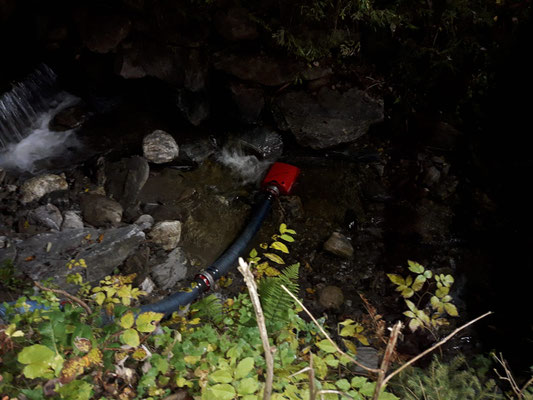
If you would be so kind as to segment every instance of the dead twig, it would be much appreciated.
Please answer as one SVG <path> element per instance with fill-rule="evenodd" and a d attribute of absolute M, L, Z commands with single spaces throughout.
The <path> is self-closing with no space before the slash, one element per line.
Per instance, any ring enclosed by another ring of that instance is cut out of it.
<path fill-rule="evenodd" d="M 85 310 L 88 315 L 92 314 L 92 310 L 91 309 L 84 301 L 75 296 L 74 296 L 63 290 L 58 289 L 54 289 L 48 288 L 42 285 L 38 282 L 34 281 L 34 285 L 41 290 L 45 291 L 49 291 L 56 294 L 61 295 L 76 303 L 81 306 Z"/>
<path fill-rule="evenodd" d="M 402 326 L 402 322 L 397 322 L 394 326 L 391 333 L 383 358 L 381 365 L 381 371 L 379 372 L 373 396 L 373 400 L 378 400 L 380 394 L 384 385 L 385 375 L 388 369 L 394 353 L 398 337 L 400 333 Z"/>
<path fill-rule="evenodd" d="M 274 369 L 273 350 L 269 343 L 264 316 L 257 291 L 257 286 L 253 275 L 247 263 L 241 258 L 239 258 L 239 265 L 238 269 L 241 273 L 247 286 L 255 313 L 258 327 L 265 354 L 265 359 L 267 367 L 267 370 L 263 400 L 269 400 L 272 393 L 272 389 L 274 373 Z"/>
<path fill-rule="evenodd" d="M 323 335 L 335 348 L 339 353 L 345 356 L 350 359 L 353 363 L 367 371 L 374 373 L 378 373 L 382 370 L 368 367 L 362 364 L 346 353 L 339 348 L 338 346 L 330 337 L 314 317 L 306 307 L 283 285 L 280 285 L 291 297 L 307 314 L 318 328 Z"/>
<path fill-rule="evenodd" d="M 462 330 L 480 320 L 493 313 L 490 311 L 476 318 L 456 329 L 451 333 L 443 339 L 410 360 L 404 364 L 385 378 L 383 380 L 382 386 L 385 386 L 388 381 L 393 377 L 398 374 L 403 370 L 414 363 L 418 360 L 442 345 L 448 341 L 454 336 Z"/>
<path fill-rule="evenodd" d="M 506 361 L 503 356 L 501 352 L 498 357 L 497 355 L 493 354 L 494 359 L 503 367 L 506 376 L 502 376 L 495 368 L 494 371 L 497 375 L 499 379 L 503 380 L 508 381 L 510 385 L 512 390 L 518 399 L 523 399 L 525 391 L 529 385 L 533 384 L 533 376 L 520 388 L 517 383 Z"/>

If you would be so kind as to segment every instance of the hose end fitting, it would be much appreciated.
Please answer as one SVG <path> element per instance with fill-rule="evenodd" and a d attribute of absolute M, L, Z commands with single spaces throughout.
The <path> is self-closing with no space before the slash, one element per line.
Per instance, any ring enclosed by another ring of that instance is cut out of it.
<path fill-rule="evenodd" d="M 300 173 L 300 169 L 292 165 L 279 162 L 275 162 L 270 168 L 261 184 L 262 189 L 272 194 L 277 197 L 280 195 L 290 195 L 297 178 Z"/>

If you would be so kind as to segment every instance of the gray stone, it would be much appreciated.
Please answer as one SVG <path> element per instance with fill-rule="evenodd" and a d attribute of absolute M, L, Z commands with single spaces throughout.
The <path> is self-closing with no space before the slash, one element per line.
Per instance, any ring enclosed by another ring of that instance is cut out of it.
<path fill-rule="evenodd" d="M 35 235 L 26 240 L 15 244 L 18 253 L 15 262 L 15 267 L 34 280 L 42 280 L 52 278 L 56 284 L 62 286 L 66 285 L 66 276 L 73 272 L 83 272 L 86 276 L 88 282 L 94 282 L 112 273 L 114 269 L 121 265 L 127 257 L 134 253 L 139 245 L 144 241 L 146 235 L 136 226 L 132 225 L 119 228 L 113 228 L 105 230 L 89 228 L 67 230 L 60 232 L 48 232 Z M 86 269 L 78 266 L 70 270 L 65 266 L 72 258 L 79 259 L 84 259 L 87 265 Z M 101 241 L 95 239 L 101 237 Z"/>
<path fill-rule="evenodd" d="M 8 246 L 8 240 L 7 236 L 0 236 L 0 249 L 2 249 Z"/>
<path fill-rule="evenodd" d="M 172 250 L 176 248 L 180 240 L 181 236 L 181 221 L 162 221 L 157 223 L 156 223 L 148 235 L 152 242 L 160 246 L 166 250 Z"/>
<path fill-rule="evenodd" d="M 329 239 L 324 243 L 324 250 L 343 258 L 350 259 L 353 257 L 354 250 L 350 241 L 343 235 L 337 232 L 333 232 Z"/>
<path fill-rule="evenodd" d="M 154 223 L 154 219 L 151 215 L 147 214 L 143 214 L 133 223 L 138 226 L 139 226 L 140 229 L 144 231 L 145 230 L 151 229 Z"/>
<path fill-rule="evenodd" d="M 52 174 L 45 174 L 30 179 L 24 182 L 20 188 L 22 196 L 21 201 L 24 203 L 28 203 L 32 201 L 37 200 L 44 196 L 45 194 L 60 190 L 68 190 L 68 184 L 64 178 L 58 175 Z"/>
<path fill-rule="evenodd" d="M 102 195 L 94 194 L 83 195 L 81 199 L 81 209 L 84 220 L 89 224 L 96 227 L 103 227 L 111 225 L 116 225 L 121 222 L 123 211 L 123 207 L 117 202 Z"/>
<path fill-rule="evenodd" d="M 51 204 L 47 204 L 30 211 L 29 216 L 30 219 L 37 224 L 47 227 L 51 229 L 59 230 L 61 226 L 63 221 L 63 217 L 59 209 L 55 205 Z"/>
<path fill-rule="evenodd" d="M 151 275 L 157 285 L 163 290 L 171 288 L 176 285 L 177 282 L 184 279 L 187 273 L 187 267 L 188 261 L 182 249 L 181 248 L 177 248 L 169 253 L 165 262 L 152 268 Z"/>
<path fill-rule="evenodd" d="M 327 286 L 321 290 L 319 297 L 319 301 L 320 305 L 327 309 L 339 309 L 342 305 L 344 301 L 344 296 L 342 291 L 339 287 L 335 286 Z"/>
<path fill-rule="evenodd" d="M 369 368 L 375 369 L 379 368 L 379 357 L 378 350 L 372 347 L 366 346 L 357 346 L 357 361 Z M 359 373 L 365 374 L 369 372 L 358 366 L 354 366 L 354 372 Z"/>
<path fill-rule="evenodd" d="M 156 286 L 154 282 L 148 277 L 146 277 L 139 286 L 141 290 L 145 291 L 148 294 L 152 293 Z"/>
<path fill-rule="evenodd" d="M 158 164 L 170 162 L 179 156 L 179 148 L 173 137 L 169 134 L 161 130 L 157 130 L 144 137 L 143 142 L 143 153 L 145 158 L 151 162 Z"/>
<path fill-rule="evenodd" d="M 279 128 L 283 130 L 289 130 L 293 133 L 300 144 L 316 149 L 322 149 L 354 141 L 366 133 L 372 124 L 383 120 L 383 102 L 370 97 L 362 91 L 354 88 L 342 93 L 323 87 L 315 97 L 304 91 L 294 92 L 289 92 L 277 98 L 273 112 Z"/>
<path fill-rule="evenodd" d="M 106 164 L 106 193 L 122 205 L 124 209 L 136 205 L 138 196 L 149 176 L 149 165 L 145 158 L 137 156 L 128 158 L 112 163 Z"/>
<path fill-rule="evenodd" d="M 61 230 L 76 229 L 82 229 L 84 226 L 83 221 L 81 217 L 78 212 L 72 211 L 66 211 L 63 216 L 63 222 L 61 226 Z"/>

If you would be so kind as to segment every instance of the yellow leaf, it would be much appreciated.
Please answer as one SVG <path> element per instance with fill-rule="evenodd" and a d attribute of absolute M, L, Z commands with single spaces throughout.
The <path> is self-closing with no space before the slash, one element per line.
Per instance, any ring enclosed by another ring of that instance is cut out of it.
<path fill-rule="evenodd" d="M 201 357 L 199 356 L 192 356 L 188 355 L 190 356 L 186 356 L 183 358 L 185 362 L 190 364 L 194 364 L 199 361 Z"/>
<path fill-rule="evenodd" d="M 406 283 L 404 279 L 404 278 L 399 275 L 395 274 L 387 274 L 387 275 L 391 281 L 392 282 L 397 285 L 405 285 Z"/>
<path fill-rule="evenodd" d="M 264 253 L 264 256 L 271 260 L 272 261 L 278 264 L 285 264 L 284 260 L 282 258 L 275 254 L 271 253 Z"/>
<path fill-rule="evenodd" d="M 279 231 L 282 235 L 283 234 L 285 233 L 287 229 L 287 225 L 283 223 L 281 225 L 280 223 Z"/>
<path fill-rule="evenodd" d="M 278 276 L 281 274 L 279 270 L 273 267 L 269 266 L 264 270 L 265 275 L 271 277 Z"/>
<path fill-rule="evenodd" d="M 132 312 L 128 312 L 122 316 L 119 323 L 120 326 L 125 329 L 128 329 L 132 327 L 135 321 L 135 320 L 134 316 Z"/>
<path fill-rule="evenodd" d="M 342 339 L 344 344 L 349 351 L 350 352 L 355 355 L 357 354 L 357 348 L 355 344 L 351 341 L 346 339 Z"/>
<path fill-rule="evenodd" d="M 288 248 L 284 243 L 276 241 L 277 242 L 273 242 L 270 246 L 270 248 L 272 248 L 276 250 L 278 250 L 286 254 L 290 253 L 289 252 Z"/>
<path fill-rule="evenodd" d="M 354 336 L 355 332 L 355 325 L 348 325 L 343 327 L 340 333 L 340 336 L 346 337 L 350 336 Z"/>
<path fill-rule="evenodd" d="M 458 316 L 458 312 L 456 306 L 451 303 L 444 303 L 444 308 L 446 311 L 448 315 L 456 317 Z"/>
<path fill-rule="evenodd" d="M 94 299 L 95 297 L 95 301 L 98 305 L 102 305 L 106 297 L 106 296 L 103 292 L 99 292 L 95 294 Z"/>
<path fill-rule="evenodd" d="M 316 289 L 310 288 L 306 288 L 306 292 L 310 294 L 314 294 L 316 291 Z"/>
<path fill-rule="evenodd" d="M 148 355 L 146 351 L 142 348 L 137 348 L 132 355 L 133 359 L 140 361 L 144 360 L 147 356 Z"/>
<path fill-rule="evenodd" d="M 85 353 L 89 352 L 89 351 L 92 347 L 91 341 L 89 339 L 80 337 L 76 337 L 74 340 L 74 344 L 77 349 L 82 352 Z"/>
<path fill-rule="evenodd" d="M 92 348 L 86 356 L 88 361 L 89 361 L 90 365 L 97 364 L 97 365 L 101 364 L 103 360 L 103 356 L 102 352 L 98 349 L 96 348 Z"/>
<path fill-rule="evenodd" d="M 367 338 L 364 335 L 360 334 L 356 334 L 354 335 L 363 345 L 368 346 L 369 346 L 369 342 Z"/>
<path fill-rule="evenodd" d="M 261 246 L 259 247 L 265 250 L 268 248 L 268 244 L 266 243 L 262 243 L 258 246 Z"/>

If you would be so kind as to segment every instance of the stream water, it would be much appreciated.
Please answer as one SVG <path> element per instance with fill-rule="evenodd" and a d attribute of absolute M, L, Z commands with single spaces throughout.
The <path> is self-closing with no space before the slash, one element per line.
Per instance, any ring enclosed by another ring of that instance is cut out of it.
<path fill-rule="evenodd" d="M 0 167 L 30 172 L 46 169 L 60 170 L 57 158 L 68 160 L 67 174 L 71 180 L 79 179 L 78 189 L 95 186 L 96 159 L 73 159 L 72 154 L 84 153 L 103 155 L 110 161 L 141 153 L 141 138 L 154 129 L 166 129 L 177 138 L 187 161 L 182 158 L 172 165 L 152 165 L 149 177 L 139 197 L 143 211 L 157 209 L 162 218 L 180 219 L 185 225 L 181 244 L 193 267 L 187 274 L 191 276 L 210 264 L 237 235 L 246 220 L 258 182 L 274 158 L 297 165 L 303 171 L 293 196 L 280 199 L 252 246 L 269 241 L 282 222 L 299 232 L 288 259 L 301 262 L 301 294 L 316 314 L 326 313 L 331 318 L 361 318 L 365 312 L 359 293 L 364 294 L 389 323 L 399 318 L 406 307 L 385 273 L 407 274 L 407 259 L 415 260 L 437 272 L 454 274 L 456 281 L 452 294 L 464 320 L 498 305 L 496 299 L 487 299 L 477 290 L 489 288 L 494 294 L 493 278 L 482 276 L 484 266 L 495 266 L 489 255 L 474 237 L 472 228 L 467 221 L 472 210 L 479 210 L 481 220 L 491 213 L 491 199 L 484 191 L 468 198 L 468 177 L 462 176 L 455 149 L 441 149 L 422 141 L 406 146 L 387 133 L 367 135 L 355 143 L 325 152 L 310 151 L 297 145 L 289 134 L 278 135 L 284 147 L 265 159 L 250 147 L 236 146 L 234 138 L 247 137 L 240 132 L 229 133 L 222 127 L 211 131 L 193 130 L 178 123 L 169 115 L 162 117 L 160 111 L 143 103 L 124 103 L 109 113 L 98 115 L 77 131 L 54 132 L 49 129 L 49 122 L 57 113 L 75 104 L 79 99 L 66 93 L 56 94 L 30 112 L 7 113 L 10 95 L 0 98 L 2 113 Z M 499 331 L 509 320 L 503 317 L 496 328 L 487 323 L 477 330 L 467 331 L 453 342 L 454 351 L 475 351 L 486 350 L 478 339 L 488 330 Z M 340 258 L 323 250 L 323 245 L 334 231 L 343 234 L 355 249 L 353 258 Z M 326 309 L 319 301 L 320 290 L 331 285 L 340 287 L 344 297 L 343 305 L 335 309 Z M 431 341 L 423 335 L 406 333 L 401 351 L 416 354 Z M 489 349 L 501 340 L 501 334 L 495 334 L 486 342 Z M 516 347 L 506 346 L 511 358 L 519 358 Z M 211 136 L 216 136 L 219 143 L 210 142 Z M 8 122 L 19 117 L 25 122 Z M 4 129 L 16 125 L 15 131 Z"/>

